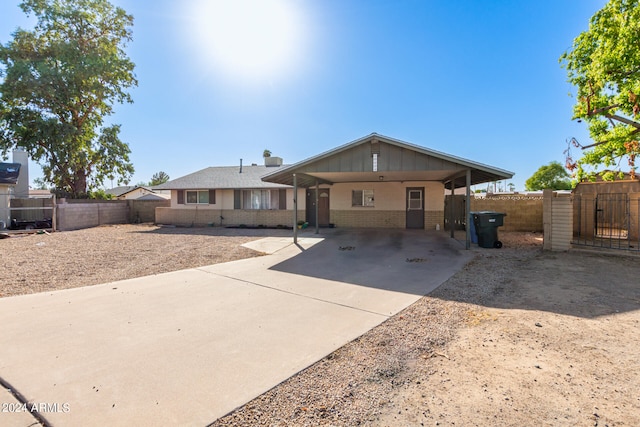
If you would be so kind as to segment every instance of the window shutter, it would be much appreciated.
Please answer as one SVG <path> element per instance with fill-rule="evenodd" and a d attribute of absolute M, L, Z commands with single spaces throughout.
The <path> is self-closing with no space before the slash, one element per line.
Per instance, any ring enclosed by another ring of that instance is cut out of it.
<path fill-rule="evenodd" d="M 282 210 L 286 210 L 286 189 L 280 189 L 279 192 L 279 209 Z"/>
<path fill-rule="evenodd" d="M 183 204 L 185 203 L 184 196 L 184 190 L 177 190 L 177 203 L 179 204 Z"/>
<path fill-rule="evenodd" d="M 214 189 L 210 189 L 209 192 L 209 204 L 216 204 L 216 190 Z"/>
<path fill-rule="evenodd" d="M 241 190 L 234 190 L 234 209 L 241 209 Z"/>

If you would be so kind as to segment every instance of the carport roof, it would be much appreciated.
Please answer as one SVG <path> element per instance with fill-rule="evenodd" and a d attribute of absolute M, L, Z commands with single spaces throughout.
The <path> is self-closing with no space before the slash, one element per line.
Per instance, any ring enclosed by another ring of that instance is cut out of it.
<path fill-rule="evenodd" d="M 263 176 L 261 180 L 280 184 L 293 185 L 293 174 L 297 176 L 297 184 L 302 187 L 313 187 L 317 182 L 328 184 L 347 182 L 437 181 L 444 183 L 446 188 L 466 187 L 466 171 L 470 171 L 472 185 L 511 178 L 515 173 L 504 170 L 378 134 L 373 133 L 364 137 L 289 166 L 280 168 Z M 373 161 L 373 154 L 377 154 L 377 160 Z"/>

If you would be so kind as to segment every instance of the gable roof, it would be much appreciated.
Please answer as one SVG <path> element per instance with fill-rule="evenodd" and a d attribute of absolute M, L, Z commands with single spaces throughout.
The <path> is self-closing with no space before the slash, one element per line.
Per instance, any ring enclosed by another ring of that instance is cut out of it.
<path fill-rule="evenodd" d="M 16 185 L 18 180 L 21 163 L 0 163 L 0 184 Z"/>
<path fill-rule="evenodd" d="M 471 185 L 511 178 L 515 173 L 476 162 L 374 133 L 289 166 L 280 168 L 264 176 L 265 181 L 289 185 L 293 185 L 293 174 L 297 175 L 298 186 L 309 187 L 315 185 L 316 181 L 320 183 L 396 181 L 436 181 L 443 182 L 446 188 L 466 187 L 466 171 L 471 170 Z M 378 154 L 376 169 L 372 160 L 374 152 Z"/>
<path fill-rule="evenodd" d="M 275 169 L 279 169 L 282 167 L 269 167 L 262 165 L 251 165 L 247 166 L 233 166 L 209 167 L 185 176 L 175 179 L 154 187 L 154 189 L 161 190 L 212 189 L 244 189 L 277 188 L 285 188 L 289 185 L 265 182 L 261 178 Z"/>
<path fill-rule="evenodd" d="M 126 193 L 136 188 L 136 186 L 120 186 L 105 190 L 105 194 L 110 194 L 117 197 Z"/>

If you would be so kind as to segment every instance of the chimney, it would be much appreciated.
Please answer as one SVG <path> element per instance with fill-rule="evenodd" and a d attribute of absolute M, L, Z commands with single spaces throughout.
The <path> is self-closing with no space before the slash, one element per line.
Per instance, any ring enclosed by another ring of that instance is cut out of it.
<path fill-rule="evenodd" d="M 28 159 L 28 153 L 21 148 L 16 148 L 13 152 L 13 163 L 20 163 L 21 165 L 18 178 L 17 183 L 14 189 L 14 197 L 19 198 L 29 198 L 29 182 Z"/>
<path fill-rule="evenodd" d="M 284 160 L 280 157 L 275 157 L 271 156 L 269 157 L 264 157 L 265 165 L 265 166 L 270 167 L 277 167 L 282 166 Z"/>

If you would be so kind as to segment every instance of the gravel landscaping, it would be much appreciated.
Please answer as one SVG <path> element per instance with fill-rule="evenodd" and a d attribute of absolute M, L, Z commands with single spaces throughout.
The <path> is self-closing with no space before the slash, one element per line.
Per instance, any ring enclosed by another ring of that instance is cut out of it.
<path fill-rule="evenodd" d="M 476 258 L 435 291 L 367 333 L 221 419 L 214 421 L 213 426 L 306 426 L 331 425 L 411 426 L 415 425 L 596 426 L 640 425 L 640 351 L 636 343 L 640 340 L 640 295 L 638 258 L 581 252 L 543 253 L 540 233 L 500 233 L 503 249 L 471 248 Z M 291 231 L 205 228 L 161 228 L 149 225 L 118 225 L 78 231 L 0 239 L 5 274 L 0 279 L 1 297 L 94 284 L 262 255 L 239 245 L 267 235 L 286 236 Z"/>

